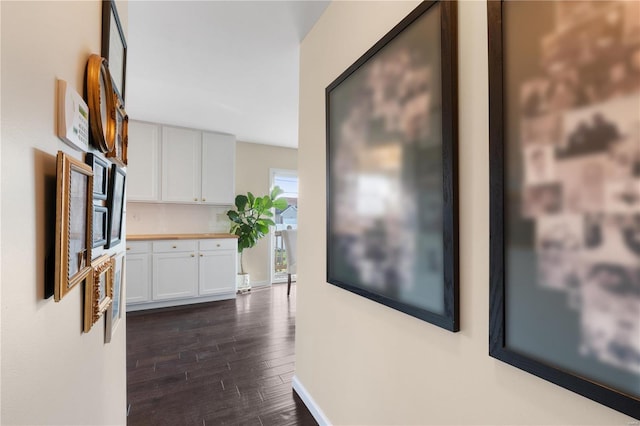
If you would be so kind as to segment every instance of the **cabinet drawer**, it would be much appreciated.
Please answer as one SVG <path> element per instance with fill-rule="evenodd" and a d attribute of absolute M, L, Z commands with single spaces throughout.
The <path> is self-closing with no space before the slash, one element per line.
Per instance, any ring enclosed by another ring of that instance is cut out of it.
<path fill-rule="evenodd" d="M 199 240 L 199 248 L 201 251 L 214 250 L 236 250 L 236 246 L 237 240 L 235 239 L 208 239 L 204 240 Z"/>
<path fill-rule="evenodd" d="M 166 241 L 157 241 L 153 242 L 153 252 L 156 253 L 182 252 L 189 251 L 195 252 L 197 249 L 197 240 L 168 240 Z"/>
<path fill-rule="evenodd" d="M 151 243 L 146 241 L 142 241 L 134 242 L 127 241 L 126 246 L 126 254 L 151 253 Z"/>

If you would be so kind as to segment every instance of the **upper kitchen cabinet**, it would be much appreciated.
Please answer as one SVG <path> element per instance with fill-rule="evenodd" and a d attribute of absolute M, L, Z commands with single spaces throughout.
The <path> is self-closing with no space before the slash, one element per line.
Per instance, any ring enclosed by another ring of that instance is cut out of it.
<path fill-rule="evenodd" d="M 129 162 L 128 173 L 129 184 L 128 201 L 155 201 L 177 203 L 224 205 L 233 205 L 235 196 L 235 163 L 236 143 L 235 136 L 231 135 L 141 122 L 132 121 L 130 125 Z"/>
<path fill-rule="evenodd" d="M 195 130 L 163 126 L 162 132 L 162 201 L 189 203 L 201 202 L 201 174 L 202 132 Z"/>
<path fill-rule="evenodd" d="M 129 201 L 160 201 L 160 125 L 149 123 L 134 121 L 130 121 L 128 131 L 129 136 L 128 155 L 129 160 L 127 170 L 127 197 Z"/>
<path fill-rule="evenodd" d="M 235 167 L 236 141 L 234 135 L 204 132 L 202 141 L 201 182 L 201 201 L 205 203 L 230 205 L 234 205 L 235 195 Z"/>

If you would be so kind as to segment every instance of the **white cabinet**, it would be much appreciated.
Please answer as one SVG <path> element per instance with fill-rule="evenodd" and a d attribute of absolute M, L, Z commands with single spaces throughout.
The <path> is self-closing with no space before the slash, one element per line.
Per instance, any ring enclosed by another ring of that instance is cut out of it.
<path fill-rule="evenodd" d="M 202 132 L 188 129 L 163 126 L 162 131 L 162 201 L 194 203 L 201 201 L 201 150 Z"/>
<path fill-rule="evenodd" d="M 206 295 L 221 294 L 236 291 L 236 240 L 209 240 L 200 242 L 199 263 L 199 295 Z"/>
<path fill-rule="evenodd" d="M 159 183 L 160 175 L 160 126 L 156 124 L 133 121 L 130 121 L 128 130 L 129 134 L 127 180 L 127 199 L 130 201 L 160 201 L 160 187 Z"/>
<path fill-rule="evenodd" d="M 232 135 L 204 132 L 202 142 L 201 181 L 201 202 L 209 204 L 226 204 L 233 205 L 235 198 L 235 167 L 236 145 L 235 137 Z"/>
<path fill-rule="evenodd" d="M 197 295 L 198 269 L 198 262 L 195 253 L 181 252 L 175 253 L 153 253 L 153 300 L 162 300 L 192 297 Z"/>
<path fill-rule="evenodd" d="M 125 268 L 126 274 L 126 297 L 127 305 L 147 302 L 151 300 L 151 277 L 149 243 L 143 242 L 128 242 L 126 248 L 126 264 Z"/>
<path fill-rule="evenodd" d="M 130 311 L 233 298 L 236 292 L 235 283 L 237 269 L 236 262 L 237 240 L 232 238 L 217 239 L 187 240 L 166 240 L 131 242 L 127 244 L 127 310 Z"/>

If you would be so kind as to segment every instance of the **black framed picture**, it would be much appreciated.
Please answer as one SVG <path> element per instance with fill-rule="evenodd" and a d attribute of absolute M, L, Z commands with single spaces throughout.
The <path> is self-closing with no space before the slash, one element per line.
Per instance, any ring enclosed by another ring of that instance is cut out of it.
<path fill-rule="evenodd" d="M 108 221 L 108 209 L 102 206 L 94 205 L 93 208 L 93 243 L 92 248 L 96 248 L 101 247 L 105 245 L 107 241 Z"/>
<path fill-rule="evenodd" d="M 109 189 L 107 202 L 108 214 L 108 218 L 107 241 L 104 248 L 113 247 L 121 242 L 122 232 L 122 223 L 124 207 L 124 196 L 125 190 L 126 174 L 124 170 L 113 164 L 111 168 Z"/>
<path fill-rule="evenodd" d="M 640 6 L 637 2 L 547 1 L 488 1 L 489 42 L 490 148 L 490 218 L 491 234 L 490 257 L 490 355 L 505 362 L 640 420 L 640 71 Z"/>
<path fill-rule="evenodd" d="M 344 289 L 452 331 L 459 331 L 458 286 L 457 152 L 457 3 L 453 1 L 431 1 L 422 3 L 326 88 L 327 176 L 327 281 Z"/>
<path fill-rule="evenodd" d="M 101 56 L 108 61 L 113 83 L 113 87 L 124 106 L 126 79 L 127 45 L 125 37 L 114 0 L 102 0 L 102 37 Z"/>
<path fill-rule="evenodd" d="M 108 172 L 109 165 L 105 160 L 92 153 L 86 153 L 85 162 L 92 168 L 94 173 L 93 186 L 93 200 L 107 200 Z"/>

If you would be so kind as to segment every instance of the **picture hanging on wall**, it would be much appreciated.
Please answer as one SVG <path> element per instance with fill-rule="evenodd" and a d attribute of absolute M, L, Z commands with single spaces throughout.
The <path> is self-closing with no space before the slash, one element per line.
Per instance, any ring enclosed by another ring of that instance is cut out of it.
<path fill-rule="evenodd" d="M 92 223 L 93 231 L 92 244 L 92 248 L 98 248 L 104 246 L 106 243 L 107 238 L 108 218 L 108 209 L 102 206 L 94 205 L 93 208 L 93 219 Z"/>
<path fill-rule="evenodd" d="M 59 301 L 77 284 L 85 280 L 91 271 L 92 228 L 93 178 L 93 172 L 89 166 L 59 150 L 57 156 L 56 213 L 55 256 L 55 273 L 54 296 L 55 302 Z"/>
<path fill-rule="evenodd" d="M 590 1 L 488 1 L 489 39 L 491 246 L 490 355 L 494 357 L 640 420 L 640 3 L 623 1 L 598 2 Z"/>
<path fill-rule="evenodd" d="M 110 182 L 108 194 L 107 205 L 109 212 L 107 242 L 104 248 L 110 248 L 115 246 L 121 242 L 123 221 L 124 201 L 126 174 L 124 170 L 113 164 L 110 175 Z"/>
<path fill-rule="evenodd" d="M 116 135 L 114 149 L 106 154 L 106 156 L 119 165 L 126 168 L 128 161 L 127 157 L 128 139 L 128 116 L 124 110 L 120 106 L 116 108 Z"/>
<path fill-rule="evenodd" d="M 124 253 L 120 253 L 111 257 L 113 273 L 113 301 L 105 317 L 106 324 L 105 329 L 105 343 L 110 343 L 113 334 L 117 328 L 119 321 L 122 316 L 122 295 L 124 291 L 125 275 L 125 261 L 126 259 Z"/>
<path fill-rule="evenodd" d="M 113 83 L 113 87 L 122 104 L 124 105 L 126 80 L 127 50 L 127 45 L 124 33 L 114 0 L 102 0 L 102 35 L 101 56 L 108 61 L 112 76 Z"/>
<path fill-rule="evenodd" d="M 105 312 L 112 302 L 113 292 L 113 267 L 110 256 L 105 254 L 94 260 L 91 265 L 92 272 L 85 288 L 84 307 L 84 333 L 89 332 L 92 327 Z"/>
<path fill-rule="evenodd" d="M 456 1 L 431 1 L 422 3 L 326 88 L 327 186 L 327 281 L 334 285 L 451 331 L 459 330 L 458 289 L 457 191 L 457 7 Z"/>
<path fill-rule="evenodd" d="M 85 161 L 92 169 L 94 174 L 93 187 L 93 200 L 107 200 L 108 172 L 109 165 L 105 160 L 93 153 L 86 153 Z"/>

